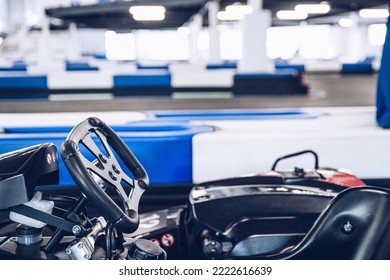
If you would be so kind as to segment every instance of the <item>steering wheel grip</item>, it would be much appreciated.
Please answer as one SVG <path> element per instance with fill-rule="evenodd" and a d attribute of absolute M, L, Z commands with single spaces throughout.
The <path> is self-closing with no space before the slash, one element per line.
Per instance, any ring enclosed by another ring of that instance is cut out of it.
<path fill-rule="evenodd" d="M 148 175 L 143 167 L 128 147 L 118 135 L 107 125 L 98 118 L 88 118 L 73 129 L 61 146 L 60 152 L 66 166 L 73 179 L 80 188 L 83 194 L 85 194 L 93 203 L 99 207 L 105 217 L 109 219 L 120 231 L 127 233 L 134 232 L 138 227 L 139 223 L 138 204 L 143 192 L 147 188 L 149 181 Z M 131 193 L 131 199 L 133 200 L 132 207 L 124 211 L 114 202 L 98 184 L 91 175 L 89 170 L 86 167 L 80 155 L 79 144 L 91 132 L 95 132 L 99 131 L 104 135 L 107 142 L 114 150 L 134 177 L 133 189 Z"/>

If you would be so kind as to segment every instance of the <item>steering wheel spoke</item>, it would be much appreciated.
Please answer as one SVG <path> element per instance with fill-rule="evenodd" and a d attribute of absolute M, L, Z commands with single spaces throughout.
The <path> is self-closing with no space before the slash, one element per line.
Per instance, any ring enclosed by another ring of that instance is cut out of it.
<path fill-rule="evenodd" d="M 82 140 L 81 138 L 81 142 L 84 146 L 86 148 L 98 159 L 101 161 L 102 161 L 101 157 L 104 156 L 104 155 L 94 141 L 89 133 L 85 135 L 85 136 Z"/>
<path fill-rule="evenodd" d="M 104 148 L 106 151 L 109 157 L 115 159 L 114 154 L 111 148 L 106 139 L 106 137 L 101 131 L 97 130 L 96 129 L 95 134 L 100 138 L 102 145 L 103 143 Z"/>
<path fill-rule="evenodd" d="M 138 209 L 139 205 L 139 202 L 143 193 L 143 189 L 142 188 L 138 186 L 138 181 L 135 181 L 133 190 L 131 191 L 128 197 L 127 204 L 128 208 L 131 209 Z"/>
<path fill-rule="evenodd" d="M 90 161 L 81 154 L 80 157 L 80 158 L 86 169 L 92 172 L 96 175 L 102 178 L 103 180 L 106 176 L 104 172 L 104 169 L 99 168 L 97 165 Z"/>

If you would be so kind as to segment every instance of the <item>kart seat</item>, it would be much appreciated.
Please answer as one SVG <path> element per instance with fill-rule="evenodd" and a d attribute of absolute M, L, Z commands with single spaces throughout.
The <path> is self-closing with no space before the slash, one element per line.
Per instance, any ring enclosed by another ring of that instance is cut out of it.
<path fill-rule="evenodd" d="M 45 185 L 58 184 L 59 179 L 58 166 L 58 154 L 57 149 L 53 143 L 44 143 L 38 145 L 32 146 L 0 155 L 0 209 L 4 209 L 25 203 L 32 199 L 35 191 L 35 187 L 39 185 Z"/>
<path fill-rule="evenodd" d="M 304 239 L 295 247 L 282 253 L 271 256 L 259 257 L 265 259 L 295 259 L 306 260 L 313 259 L 317 260 L 368 259 L 389 259 L 390 255 L 389 244 L 390 246 L 390 190 L 371 187 L 350 188 L 337 195 L 329 204 L 319 217 L 311 229 L 306 235 Z"/>

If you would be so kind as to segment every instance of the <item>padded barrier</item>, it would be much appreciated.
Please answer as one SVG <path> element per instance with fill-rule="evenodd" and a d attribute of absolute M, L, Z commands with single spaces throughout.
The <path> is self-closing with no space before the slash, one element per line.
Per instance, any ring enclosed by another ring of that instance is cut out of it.
<path fill-rule="evenodd" d="M 154 95 L 171 96 L 173 92 L 226 92 L 238 94 L 286 94 L 307 93 L 308 87 L 302 83 L 301 74 L 296 71 L 286 71 L 271 73 L 237 74 L 234 69 L 220 69 L 216 70 L 192 69 L 184 65 L 171 73 L 172 70 L 156 69 L 147 69 L 139 70 L 135 73 L 115 74 L 109 71 L 103 71 L 103 67 L 92 67 L 85 63 L 67 63 L 67 71 L 52 71 L 46 75 L 30 75 L 25 72 L 5 72 L 0 75 L 0 96 L 4 98 L 35 98 L 46 97 L 51 94 L 78 93 L 104 93 L 111 92 L 115 95 L 138 95 L 143 96 Z"/>
<path fill-rule="evenodd" d="M 237 69 L 237 64 L 234 62 L 225 62 L 221 64 L 208 64 L 206 67 L 207 70 L 211 70 L 226 69 Z"/>
<path fill-rule="evenodd" d="M 52 72 L 48 74 L 48 82 L 47 82 L 49 90 L 67 90 L 71 91 L 75 89 L 82 90 L 105 90 L 109 89 L 113 87 L 113 81 L 111 75 L 100 71 L 94 71 L 72 70 L 74 71 L 58 72 Z"/>
<path fill-rule="evenodd" d="M 107 60 L 106 54 L 104 53 L 82 53 L 82 57 L 88 57 L 86 58 L 90 57 L 100 60 Z"/>
<path fill-rule="evenodd" d="M 275 69 L 282 70 L 286 69 L 290 69 L 295 70 L 299 72 L 314 73 L 321 73 L 356 74 L 371 74 L 375 72 L 374 66 L 372 61 L 363 61 L 365 62 L 351 63 L 346 63 L 342 64 L 337 62 L 325 62 L 311 63 L 307 65 L 301 64 L 277 63 L 275 65 Z"/>
<path fill-rule="evenodd" d="M 291 94 L 304 94 L 308 93 L 308 87 L 302 83 L 302 74 L 294 70 L 287 69 L 282 71 L 277 71 L 273 73 L 236 73 L 234 76 L 234 82 L 233 91 L 235 95 L 255 95 L 270 94 L 270 95 L 279 94 L 277 95 L 284 94 L 288 95 Z"/>
<path fill-rule="evenodd" d="M 307 108 L 303 111 L 295 110 L 230 110 L 208 111 L 154 111 L 144 112 L 150 119 L 135 122 L 125 117 L 109 122 L 144 164 L 154 184 L 179 184 L 218 179 L 256 172 L 268 171 L 275 159 L 283 155 L 310 148 L 319 154 L 321 166 L 345 167 L 362 178 L 369 179 L 389 178 L 390 154 L 388 147 L 390 140 L 390 131 L 384 130 L 375 124 L 375 107 L 346 107 L 344 108 Z M 4 133 L 0 135 L 0 153 L 6 152 L 44 142 L 53 142 L 59 147 L 71 128 L 70 122 L 61 126 L 61 121 L 56 122 L 56 127 L 46 125 L 35 120 L 31 123 L 40 123 L 39 127 L 3 122 Z M 61 185 L 72 185 L 72 181 L 62 165 L 61 170 Z M 289 163 L 302 167 L 313 167 L 312 157 L 308 161 L 295 160 Z M 212 127 L 218 128 L 215 132 Z"/>
<path fill-rule="evenodd" d="M 152 65 L 137 63 L 137 69 L 142 70 L 169 70 L 169 66 L 168 64 L 160 65 Z"/>
<path fill-rule="evenodd" d="M 158 70 L 152 69 L 154 70 L 140 70 L 133 74 L 121 75 L 114 75 L 114 88 L 138 87 L 171 87 L 171 76 L 169 71 L 163 70 Z"/>
<path fill-rule="evenodd" d="M 319 156 L 321 166 L 328 167 L 345 168 L 350 170 L 361 178 L 368 179 L 383 179 L 390 178 L 390 151 L 388 147 L 390 142 L 390 131 L 382 129 L 375 124 L 375 107 L 347 107 L 335 108 L 306 108 L 305 111 L 312 113 L 323 113 L 318 118 L 298 119 L 279 119 L 243 121 L 224 121 L 216 120 L 199 122 L 204 125 L 214 126 L 218 128 L 217 132 L 198 135 L 193 138 L 194 181 L 198 183 L 203 181 L 220 179 L 250 173 L 269 171 L 276 158 L 288 154 L 309 149 L 316 151 Z M 296 166 L 307 168 L 313 168 L 313 159 L 309 156 L 308 161 L 297 159 L 288 162 L 290 166 L 282 166 L 280 170 L 292 169 Z"/>
<path fill-rule="evenodd" d="M 9 72 L 14 72 L 14 71 L 18 72 L 22 71 L 23 72 L 27 71 L 27 67 L 25 63 L 21 63 L 15 62 L 13 65 L 9 66 L 0 66 L 0 71 Z"/>
<path fill-rule="evenodd" d="M 17 72 L 13 73 L 10 72 L 6 73 L 1 73 L 0 76 L 0 89 L 11 89 L 15 88 L 24 89 L 43 89 L 47 88 L 47 77 L 44 75 L 27 75 L 26 73 L 22 72 Z"/>
<path fill-rule="evenodd" d="M 171 84 L 173 88 L 178 89 L 178 91 L 205 91 L 209 92 L 216 91 L 231 91 L 234 84 L 233 78 L 235 71 L 234 69 L 225 69 L 211 70 L 207 71 L 203 65 L 197 65 L 177 64 L 171 66 L 170 70 L 172 74 L 172 80 Z"/>
<path fill-rule="evenodd" d="M 147 122 L 130 123 L 129 125 L 111 126 L 131 149 L 138 158 L 148 172 L 151 184 L 181 184 L 192 183 L 192 137 L 197 134 L 214 131 L 211 127 L 206 126 L 192 125 L 181 123 L 153 123 Z M 65 139 L 72 127 L 4 127 L 5 134 L 0 134 L 0 153 L 4 153 L 10 151 L 45 142 L 52 142 L 59 148 L 61 144 Z M 66 168 L 61 158 L 59 163 L 60 173 L 60 185 L 64 186 L 75 185 Z"/>
<path fill-rule="evenodd" d="M 281 64 L 275 64 L 275 69 L 281 70 L 286 69 L 292 69 L 301 72 L 305 72 L 305 65 L 303 64 L 293 64 L 283 63 Z"/>
<path fill-rule="evenodd" d="M 235 77 L 241 79 L 250 79 L 255 78 L 259 79 L 274 78 L 286 78 L 293 77 L 297 76 L 297 73 L 294 71 L 290 71 L 286 70 L 288 71 L 282 71 L 271 73 L 237 73 L 236 72 Z"/>
<path fill-rule="evenodd" d="M 87 63 L 81 62 L 67 62 L 66 65 L 66 71 L 97 71 L 100 69 L 96 66 L 92 66 Z"/>
<path fill-rule="evenodd" d="M 342 71 L 340 71 L 344 74 L 370 74 L 374 73 L 374 70 L 371 62 L 361 62 L 363 63 L 344 64 L 342 66 Z"/>
<path fill-rule="evenodd" d="M 126 143 L 135 153 L 148 171 L 152 183 L 161 184 L 192 183 L 192 156 L 192 136 L 202 133 L 215 131 L 210 126 L 194 125 L 190 123 L 194 121 L 220 120 L 225 121 L 234 120 L 238 121 L 276 119 L 310 119 L 318 117 L 318 115 L 295 110 L 218 110 L 216 111 L 148 111 L 141 115 L 130 115 L 115 113 L 117 117 L 109 118 L 109 112 L 102 118 L 112 124 L 113 129 L 119 133 Z M 60 116 L 52 117 L 42 115 L 43 121 L 39 122 L 34 114 L 34 123 L 40 123 L 40 126 L 23 126 L 21 121 L 12 124 L 12 120 L 3 124 L 3 134 L 0 134 L 0 153 L 6 152 L 44 142 L 53 142 L 58 148 L 73 126 L 68 121 L 61 125 Z M 74 184 L 69 176 L 62 161 L 60 161 L 60 184 L 64 186 Z M 57 126 L 53 126 L 44 122 L 48 119 L 56 119 Z M 63 116 L 64 120 L 72 120 L 71 116 Z M 147 116 L 151 119 L 141 120 L 142 116 Z"/>

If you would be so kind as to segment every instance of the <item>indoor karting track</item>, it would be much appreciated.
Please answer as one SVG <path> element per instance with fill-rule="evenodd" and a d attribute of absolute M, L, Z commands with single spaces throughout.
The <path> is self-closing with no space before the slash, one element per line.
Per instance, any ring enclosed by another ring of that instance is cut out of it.
<path fill-rule="evenodd" d="M 0 135 L 0 153 L 25 147 L 44 142 L 50 142 L 59 147 L 74 124 L 79 120 L 95 114 L 114 128 L 147 170 L 151 186 L 140 202 L 141 228 L 150 226 L 151 218 L 160 217 L 168 222 L 168 216 L 176 219 L 184 208 L 176 207 L 187 203 L 190 191 L 194 184 L 260 172 L 269 171 L 273 162 L 281 156 L 308 149 L 318 152 L 321 167 L 342 167 L 353 172 L 367 185 L 389 187 L 390 154 L 387 148 L 390 140 L 390 131 L 379 127 L 375 121 L 376 75 L 362 76 L 311 75 L 306 77 L 310 90 L 309 95 L 281 96 L 260 96 L 225 98 L 192 98 L 172 99 L 167 97 L 119 98 L 112 100 L 88 100 L 48 101 L 36 99 L 24 100 L 3 100 L 0 104 L 0 127 L 4 130 Z M 64 163 L 59 159 L 59 185 L 41 188 L 47 196 L 62 195 L 75 198 L 80 195 L 69 175 Z M 182 248 L 173 247 L 166 250 L 172 260 L 183 258 L 178 252 L 182 252 Z M 294 166 L 312 166 L 312 158 L 294 159 Z M 181 225 L 172 223 L 173 230 L 167 227 L 162 229 L 178 240 L 177 229 Z M 151 238 L 163 240 L 158 227 L 155 233 L 145 233 Z M 94 216 L 99 215 L 99 209 L 90 206 L 87 213 Z M 303 235 L 299 234 L 291 243 L 299 242 Z M 13 250 L 5 242 L 2 251 Z M 112 194 L 114 202 L 120 201 L 117 195 Z M 321 199 L 325 196 L 326 201 L 331 198 L 321 193 Z M 135 235 L 146 234 L 136 230 Z M 277 232 L 276 236 L 285 236 Z"/>

